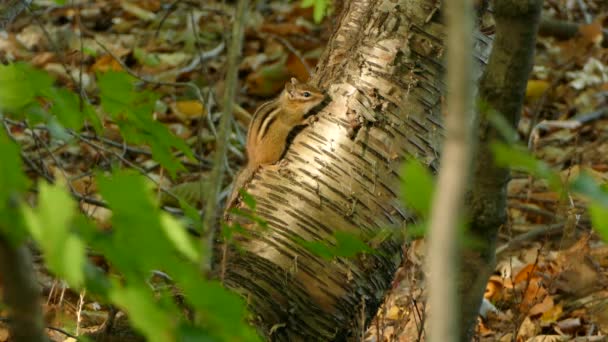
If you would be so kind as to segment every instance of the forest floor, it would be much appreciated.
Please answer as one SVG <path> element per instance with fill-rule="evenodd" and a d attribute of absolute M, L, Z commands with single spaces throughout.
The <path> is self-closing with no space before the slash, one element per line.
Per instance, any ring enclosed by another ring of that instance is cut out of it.
<path fill-rule="evenodd" d="M 502 228 L 497 253 L 497 268 L 487 285 L 483 309 L 485 317 L 480 317 L 475 340 L 482 341 L 604 341 L 608 339 L 608 245 L 591 229 L 586 199 L 569 194 L 562 196 L 549 188 L 546 179 L 536 179 L 523 173 L 513 172 L 508 188 L 508 224 Z M 556 40 L 554 29 L 547 28 L 538 39 L 534 68 L 528 84 L 525 107 L 518 126 L 519 137 L 535 155 L 560 173 L 563 183 L 572 180 L 582 173 L 588 174 L 600 184 L 608 182 L 608 48 L 606 22 L 608 4 L 597 1 L 545 1 L 543 17 L 571 23 L 584 23 L 575 37 L 565 40 Z M 385 336 L 383 340 L 413 341 L 418 340 L 420 323 L 425 311 L 420 304 L 419 274 L 411 273 L 412 268 L 420 271 L 425 241 L 415 241 L 406 253 L 408 257 L 400 271 L 400 278 L 368 332 L 368 341 L 378 341 L 377 335 Z"/>
<path fill-rule="evenodd" d="M 196 187 L 179 186 L 207 177 L 213 148 L 213 124 L 219 117 L 218 101 L 222 98 L 226 48 L 224 42 L 229 25 L 231 9 L 213 1 L 202 7 L 193 7 L 186 1 L 169 6 L 159 1 L 133 1 L 104 0 L 61 6 L 51 1 L 34 1 L 32 9 L 25 11 L 0 33 L 0 61 L 25 61 L 52 74 L 68 88 L 85 92 L 95 89 L 95 74 L 109 70 L 125 70 L 143 79 L 162 96 L 154 117 L 196 150 L 202 165 L 193 165 L 173 179 L 163 173 L 145 148 L 123 145 L 116 127 L 108 125 L 97 149 L 85 144 L 64 146 L 50 150 L 13 123 L 5 121 L 5 126 L 28 153 L 48 168 L 49 175 L 67 180 L 78 193 L 94 198 L 95 188 L 90 161 L 118 154 L 122 166 L 136 166 L 161 185 L 190 198 L 194 204 L 201 206 Z M 601 341 L 608 335 L 608 247 L 591 229 L 585 199 L 569 195 L 564 197 L 549 188 L 545 180 L 515 172 L 508 188 L 508 224 L 501 229 L 496 272 L 489 281 L 485 297 L 492 306 L 479 322 L 476 339 L 482 341 Z M 546 0 L 544 16 L 573 23 L 587 23 L 573 39 L 561 40 L 548 36 L 539 37 L 535 66 L 528 85 L 525 107 L 518 129 L 521 138 L 537 156 L 559 172 L 565 181 L 585 172 L 604 185 L 608 180 L 608 48 L 602 47 L 608 7 L 602 0 Z M 235 133 L 230 142 L 230 166 L 234 173 L 244 161 L 243 144 L 250 115 L 261 101 L 277 94 L 290 77 L 307 79 L 326 43 L 332 26 L 331 16 L 319 25 L 313 23 L 312 10 L 298 8 L 298 2 L 271 1 L 248 14 L 243 56 L 239 71 L 242 87 L 236 98 Z M 415 341 L 424 316 L 419 285 L 420 273 L 407 270 L 421 270 L 424 251 L 424 241 L 415 241 L 408 247 L 406 259 L 384 304 L 366 334 L 366 341 Z M 94 300 L 81 293 L 73 293 L 41 268 L 40 277 L 44 289 L 47 324 L 58 329 L 51 330 L 51 338 L 58 341 L 71 340 L 65 333 L 93 331 L 102 327 L 106 313 Z M 109 224 L 110 211 L 91 203 L 83 203 L 83 209 L 103 228 Z M 215 94 L 202 100 L 183 82 L 191 82 L 208 94 Z M 0 325 L 0 342 L 7 340 L 7 328 Z M 490 22 L 482 31 L 493 32 Z M 171 199 L 164 199 L 164 204 L 171 205 Z"/>

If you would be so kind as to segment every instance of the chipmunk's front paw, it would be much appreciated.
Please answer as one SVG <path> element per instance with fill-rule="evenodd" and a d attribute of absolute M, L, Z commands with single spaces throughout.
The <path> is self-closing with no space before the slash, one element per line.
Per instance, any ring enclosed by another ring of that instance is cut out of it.
<path fill-rule="evenodd" d="M 313 124 L 319 120 L 319 119 L 316 115 L 312 115 L 305 119 L 305 124 L 310 125 L 312 126 Z"/>

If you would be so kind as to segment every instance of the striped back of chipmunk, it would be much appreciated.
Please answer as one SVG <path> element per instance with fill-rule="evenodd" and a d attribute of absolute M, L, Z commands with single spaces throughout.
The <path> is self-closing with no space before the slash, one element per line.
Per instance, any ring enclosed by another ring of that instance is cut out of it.
<path fill-rule="evenodd" d="M 247 146 L 254 146 L 262 140 L 268 132 L 273 122 L 275 122 L 280 114 L 281 109 L 280 102 L 280 98 L 262 104 L 256 111 L 252 119 L 248 129 Z"/>

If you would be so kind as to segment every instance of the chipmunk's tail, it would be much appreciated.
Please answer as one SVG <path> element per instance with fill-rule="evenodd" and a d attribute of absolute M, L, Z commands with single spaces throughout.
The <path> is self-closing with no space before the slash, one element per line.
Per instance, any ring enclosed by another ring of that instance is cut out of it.
<path fill-rule="evenodd" d="M 253 177 L 253 175 L 257 168 L 252 168 L 247 166 L 239 172 L 235 178 L 231 192 L 226 203 L 224 215 L 226 211 L 235 204 L 239 196 L 239 191 L 243 186 L 247 182 Z"/>

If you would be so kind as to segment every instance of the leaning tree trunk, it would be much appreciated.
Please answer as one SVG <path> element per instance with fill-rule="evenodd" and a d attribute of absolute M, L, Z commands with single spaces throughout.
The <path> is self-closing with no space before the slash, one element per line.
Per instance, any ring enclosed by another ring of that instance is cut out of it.
<path fill-rule="evenodd" d="M 399 232 L 414 220 L 413 214 L 403 208 L 398 196 L 400 167 L 405 159 L 415 158 L 432 169 L 436 169 L 442 137 L 442 121 L 441 104 L 444 91 L 443 66 L 445 28 L 436 0 L 359 0 L 344 2 L 334 33 L 311 81 L 327 91 L 333 100 L 318 113 L 319 120 L 296 136 L 280 166 L 262 167 L 245 189 L 257 200 L 256 215 L 268 222 L 268 230 L 253 229 L 254 224 L 241 223 L 250 233 L 239 236 L 238 247 L 230 247 L 224 251 L 221 264 L 225 284 L 245 296 L 250 304 L 255 323 L 263 334 L 275 340 L 344 340 L 363 331 L 367 319 L 374 314 L 401 260 L 401 240 L 396 237 L 373 239 L 373 245 L 380 253 L 376 255 L 361 255 L 354 259 L 324 260 L 305 249 L 299 241 L 333 241 L 332 234 L 337 231 L 357 233 L 369 238 L 388 228 Z M 492 42 L 481 35 L 476 35 L 475 56 L 480 66 L 485 60 Z"/>

